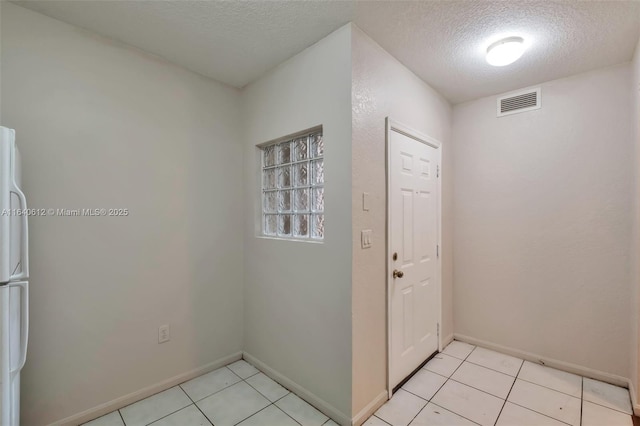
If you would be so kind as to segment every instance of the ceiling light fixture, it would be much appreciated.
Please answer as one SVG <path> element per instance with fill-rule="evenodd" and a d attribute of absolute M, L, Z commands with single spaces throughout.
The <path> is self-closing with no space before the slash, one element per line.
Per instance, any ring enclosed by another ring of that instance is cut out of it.
<path fill-rule="evenodd" d="M 495 66 L 504 66 L 513 63 L 521 57 L 525 49 L 524 38 L 515 36 L 517 37 L 508 37 L 500 40 L 492 44 L 487 48 L 486 59 L 489 64 Z"/>

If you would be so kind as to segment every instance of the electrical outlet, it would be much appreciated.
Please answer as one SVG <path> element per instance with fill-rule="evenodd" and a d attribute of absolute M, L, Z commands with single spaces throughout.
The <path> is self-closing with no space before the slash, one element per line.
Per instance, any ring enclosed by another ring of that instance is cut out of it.
<path fill-rule="evenodd" d="M 166 325 L 161 325 L 158 330 L 158 342 L 159 344 L 164 343 L 170 341 L 170 328 L 168 324 Z"/>

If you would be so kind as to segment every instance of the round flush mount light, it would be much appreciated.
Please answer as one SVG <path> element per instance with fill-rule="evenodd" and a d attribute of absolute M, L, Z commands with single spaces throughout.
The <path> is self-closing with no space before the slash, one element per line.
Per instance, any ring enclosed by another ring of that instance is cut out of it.
<path fill-rule="evenodd" d="M 493 43 L 487 48 L 486 59 L 489 64 L 495 66 L 504 66 L 513 63 L 521 57 L 525 49 L 524 40 L 522 37 L 508 37 Z"/>

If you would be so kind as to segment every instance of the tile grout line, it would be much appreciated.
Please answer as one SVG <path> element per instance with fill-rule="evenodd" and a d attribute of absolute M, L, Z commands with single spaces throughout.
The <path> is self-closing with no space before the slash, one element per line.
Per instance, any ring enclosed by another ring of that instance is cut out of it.
<path fill-rule="evenodd" d="M 456 368 L 445 381 L 436 391 L 431 397 L 430 399 L 426 400 L 427 403 L 419 410 L 417 414 L 413 417 L 409 423 L 409 425 L 414 421 L 417 416 L 421 413 L 437 394 L 445 385 L 451 378 L 460 367 L 466 360 L 470 354 L 474 351 L 476 347 L 474 347 L 460 364 Z M 404 390 L 404 384 L 401 389 L 415 396 L 424 400 L 424 398 L 420 397 L 405 389 Z M 431 371 L 426 369 L 426 364 L 422 369 L 427 371 Z M 444 353 L 444 348 L 442 352 L 438 353 L 440 354 Z M 458 415 L 460 414 L 455 413 L 452 410 L 451 412 Z M 457 357 L 451 357 L 457 359 Z M 440 375 L 444 378 L 445 376 Z M 444 355 L 451 356 L 446 354 Z M 436 374 L 438 373 L 433 373 Z M 438 404 L 433 404 L 436 405 Z"/>
<path fill-rule="evenodd" d="M 548 418 L 557 422 L 567 425 L 572 426 L 571 423 L 568 423 L 563 420 L 556 419 L 555 417 L 551 417 L 550 415 L 542 413 L 539 411 L 534 410 L 533 408 L 525 407 L 525 406 L 512 401 L 508 401 L 510 405 L 511 404 L 516 405 L 521 408 L 523 408 L 526 410 L 531 411 L 535 413 Z"/>
<path fill-rule="evenodd" d="M 118 411 L 122 419 L 123 423 L 127 426 L 123 416 L 121 412 L 122 409 L 129 407 L 141 402 L 149 399 L 161 393 L 166 392 L 176 387 L 180 387 L 180 385 L 176 385 L 169 388 L 155 393 L 143 399 L 136 401 L 121 408 L 104 415 L 110 414 L 113 412 Z M 148 425 L 163 418 L 176 412 L 181 410 L 187 407 L 183 407 L 166 415 L 149 423 L 145 423 Z M 179 389 L 186 394 L 181 388 Z M 98 417 L 99 418 L 105 415 Z"/>
<path fill-rule="evenodd" d="M 476 363 L 471 361 L 465 360 L 467 362 L 476 366 L 486 368 L 494 372 L 500 373 L 516 379 L 550 390 L 569 396 L 576 399 L 583 399 L 582 396 L 578 397 L 574 395 L 537 383 L 515 376 L 511 376 L 511 375 L 484 365 Z M 597 402 L 587 401 L 588 402 L 625 414 L 630 415 L 629 413 L 617 408 L 613 408 L 609 406 L 603 405 Z M 545 365 L 532 362 L 535 365 L 542 365 L 542 366 L 550 369 L 559 371 L 564 373 L 573 374 L 579 377 L 584 381 L 585 376 L 579 376 L 576 374 L 567 372 L 563 370 L 556 369 Z M 438 374 L 443 377 L 447 377 L 433 371 L 427 370 L 435 374 Z M 598 381 L 607 384 L 611 384 L 606 382 Z M 523 360 L 524 362 L 528 362 L 527 360 Z M 522 408 L 527 408 L 526 406 Z M 617 386 L 613 385 L 611 386 Z M 534 410 L 528 409 L 534 411 Z M 461 358 L 456 358 L 459 359 Z M 622 388 L 625 389 L 627 388 Z M 538 413 L 541 414 L 543 413 Z"/>
<path fill-rule="evenodd" d="M 576 375 L 581 379 L 581 392 L 580 397 L 541 384 L 517 377 L 516 376 L 516 380 L 520 380 L 527 383 L 568 396 L 581 401 L 581 418 L 582 416 L 582 405 L 586 402 L 592 403 L 592 404 L 628 415 L 633 415 L 629 413 L 619 409 L 604 405 L 597 402 L 589 401 L 584 399 L 584 381 L 585 377 Z M 546 416 L 551 418 L 555 420 L 562 421 L 546 415 L 527 407 L 525 407 L 519 404 L 515 404 L 527 409 Z M 572 374 L 564 371 L 556 369 L 532 362 L 535 365 L 541 365 L 547 368 L 565 373 Z M 496 369 L 491 371 L 497 371 Z M 604 383 L 609 383 L 605 382 L 601 382 Z"/>
<path fill-rule="evenodd" d="M 246 382 L 246 380 L 241 377 L 228 367 L 229 364 L 220 368 L 226 368 L 230 372 L 241 380 L 237 382 L 223 388 L 218 391 L 204 397 L 198 400 L 198 402 L 203 400 L 222 391 L 231 387 L 241 382 L 244 382 L 252 388 L 253 388 L 250 384 Z M 190 405 L 194 405 L 212 425 L 214 424 L 212 420 L 205 414 L 191 397 L 182 387 L 181 385 L 191 380 L 188 380 L 177 385 L 180 389 L 189 399 L 193 403 Z M 179 410 L 175 412 L 154 421 L 155 422 L 160 420 L 185 408 L 185 406 Z M 258 372 L 246 378 L 252 377 L 260 372 L 258 369 Z M 271 402 L 266 408 L 270 405 L 274 405 Z M 204 374 L 200 376 L 197 377 L 202 377 Z M 218 369 L 212 371 L 216 371 L 220 369 Z M 264 397 L 269 401 L 268 398 Z M 261 409 L 257 412 L 262 411 Z M 240 421 L 244 421 L 244 419 Z"/>
<path fill-rule="evenodd" d="M 508 398 L 517 380 L 517 378 L 524 364 L 524 360 L 523 359 L 516 375 L 508 393 L 505 398 L 502 406 L 494 423 L 494 426 L 496 425 L 501 415 L 503 410 L 506 405 Z"/>
<path fill-rule="evenodd" d="M 550 390 L 572 397 L 573 398 L 580 399 L 582 398 L 553 388 L 533 382 L 532 381 L 516 377 L 516 379 L 531 384 Z"/>
<path fill-rule="evenodd" d="M 189 404 L 174 411 L 166 415 L 152 421 L 152 422 L 144 424 L 147 426 L 157 422 L 180 411 L 190 406 L 191 405 L 195 405 L 192 400 L 189 396 L 182 388 L 179 384 L 169 389 L 172 389 L 176 387 L 177 387 L 188 397 L 191 402 L 191 404 Z M 147 398 L 144 399 L 144 400 L 140 400 L 142 401 L 146 400 Z M 126 422 L 125 421 L 125 426 L 126 426 Z"/>
<path fill-rule="evenodd" d="M 180 388 L 187 396 L 192 402 L 192 406 L 193 404 L 199 412 L 200 411 L 207 420 L 213 425 L 213 422 L 208 417 L 200 408 L 190 396 L 182 387 L 181 384 L 177 386 L 181 387 Z"/>
<path fill-rule="evenodd" d="M 244 381 L 252 388 L 256 390 L 259 394 L 264 396 L 268 400 L 269 400 L 274 407 L 282 412 L 296 423 L 300 425 L 302 424 L 299 422 L 280 407 L 275 404 L 291 394 L 298 396 L 289 389 L 284 386 L 278 382 L 272 379 L 261 371 L 259 369 L 257 373 L 247 378 L 253 377 L 258 374 L 262 373 L 270 380 L 280 386 L 288 392 L 279 398 L 272 402 L 264 395 L 257 389 L 248 382 L 246 382 L 246 378 Z M 320 412 L 317 408 L 309 404 L 312 408 L 324 415 L 324 413 Z M 332 420 L 328 415 L 328 420 L 326 421 Z"/>
<path fill-rule="evenodd" d="M 280 398 L 275 402 L 277 402 L 283 399 L 287 396 L 291 394 L 292 394 L 310 406 L 315 410 L 328 418 L 323 424 L 323 425 L 332 419 L 312 405 L 308 403 L 294 393 L 290 391 L 288 391 L 290 392 L 286 395 Z M 278 406 L 277 406 L 274 401 L 273 405 L 297 423 L 301 425 L 303 425 L 299 422 L 283 409 Z"/>
<path fill-rule="evenodd" d="M 237 425 L 250 418 L 265 410 L 271 406 L 275 404 L 273 404 L 272 403 L 252 414 L 247 417 L 246 417 L 235 423 L 233 423 L 234 426 Z M 213 422 L 212 423 L 213 425 Z"/>
<path fill-rule="evenodd" d="M 204 397 L 198 400 L 198 402 L 225 390 L 242 382 L 246 384 L 269 402 L 269 404 L 263 408 L 245 418 L 242 419 L 238 422 L 234 424 L 236 425 L 259 413 L 272 406 L 279 410 L 292 419 L 295 423 L 300 424 L 300 423 L 290 416 L 286 412 L 274 404 L 279 401 L 283 398 L 287 396 L 291 392 L 287 389 L 288 393 L 274 401 L 273 402 L 254 387 L 246 380 L 257 375 L 262 372 L 256 368 L 257 372 L 245 378 L 243 378 L 231 369 L 227 365 L 220 368 L 226 368 L 237 377 L 241 380 L 228 386 L 218 391 Z M 180 384 L 179 387 L 187 396 L 191 400 L 193 405 L 199 410 L 212 425 L 214 424 L 212 420 L 205 414 L 191 397 L 187 393 Z M 185 408 L 184 406 L 181 410 Z M 156 420 L 157 421 L 163 418 Z M 279 382 L 278 385 L 283 386 L 279 384 Z M 170 415 L 174 413 L 168 414 Z M 331 419 L 329 418 L 327 421 Z"/>
<path fill-rule="evenodd" d="M 540 412 L 512 401 L 508 401 L 505 398 L 505 406 L 506 402 L 510 402 L 512 404 L 545 417 L 549 418 L 561 423 L 571 426 L 570 424 L 556 418 Z M 518 379 L 528 383 L 550 390 L 563 394 L 575 399 L 579 399 L 577 397 L 546 387 L 538 384 L 521 379 L 516 376 L 512 389 Z M 520 368 L 518 374 L 519 375 L 521 370 L 524 365 L 525 360 L 523 360 L 523 363 Z M 511 390 L 507 396 L 507 399 L 510 394 Z"/>
<path fill-rule="evenodd" d="M 473 386 L 459 381 L 460 380 L 452 379 L 452 378 L 448 380 L 450 380 L 457 383 L 462 385 L 473 389 L 483 393 L 490 396 L 497 398 L 501 400 L 506 400 L 506 399 L 500 396 L 495 395 L 484 390 L 477 388 Z"/>
<path fill-rule="evenodd" d="M 466 360 L 466 362 L 468 362 L 471 364 L 485 368 L 486 368 L 495 372 L 496 372 L 512 377 L 517 377 L 517 375 L 515 376 L 513 376 L 509 374 L 502 371 L 497 370 L 493 368 L 485 366 L 486 365 L 479 364 L 476 362 Z M 520 360 L 523 361 L 524 363 L 524 360 Z"/>
<path fill-rule="evenodd" d="M 192 405 L 196 405 L 194 404 L 188 404 L 188 405 L 170 413 L 157 419 L 156 419 L 149 423 L 145 423 L 145 426 L 148 426 L 174 414 Z"/>
<path fill-rule="evenodd" d="M 423 397 L 410 391 L 406 389 L 400 388 L 404 391 L 421 399 L 427 402 L 428 404 L 429 400 Z"/>
<path fill-rule="evenodd" d="M 308 405 L 323 416 L 327 417 L 326 421 L 322 423 L 323 426 L 330 421 L 334 421 L 330 417 L 318 410 L 317 408 L 303 400 L 290 390 L 278 382 L 270 378 L 270 377 L 247 361 L 243 359 L 246 363 L 252 366 L 257 372 L 245 378 L 243 378 L 236 374 L 243 381 L 250 387 L 256 391 L 260 395 L 270 402 L 270 404 L 257 412 L 246 418 L 240 421 L 239 423 L 251 417 L 264 410 L 270 406 L 274 406 L 278 410 L 290 418 L 297 424 L 301 425 L 301 423 L 299 422 L 283 409 L 276 405 L 276 403 L 288 396 L 292 394 L 299 398 Z M 269 379 L 287 391 L 287 393 L 279 398 L 272 402 L 267 396 L 261 393 L 258 389 L 251 385 L 247 380 L 248 379 L 262 373 Z M 234 371 L 229 368 L 229 370 Z"/>
<path fill-rule="evenodd" d="M 128 407 L 153 397 L 163 392 L 165 392 L 178 386 L 182 392 L 188 397 L 191 403 L 159 418 L 154 420 L 149 423 L 145 423 L 145 426 L 150 425 L 162 419 L 178 412 L 191 405 L 195 405 L 193 401 L 185 391 L 181 388 L 180 384 L 179 384 L 163 391 L 158 392 L 148 397 L 135 402 L 128 405 L 119 409 L 117 409 L 102 416 L 98 417 L 99 418 L 115 412 L 119 412 L 118 413 L 124 425 L 127 426 L 127 424 L 121 412 L 121 410 Z M 92 421 L 98 418 L 91 420 Z"/>
<path fill-rule="evenodd" d="M 475 387 L 451 378 L 446 381 L 450 380 L 478 391 L 505 401 L 505 406 L 507 401 L 501 397 L 492 394 L 483 390 L 479 389 Z M 543 416 L 565 424 L 569 424 L 565 422 L 530 408 L 511 401 L 508 401 L 511 403 L 525 409 L 536 413 Z M 521 380 L 534 385 L 550 390 L 554 391 L 554 389 L 549 388 L 511 376 L 508 376 L 514 379 L 514 383 L 510 386 L 513 387 L 516 380 Z M 459 414 L 448 408 L 442 407 L 439 405 L 434 403 L 430 400 L 431 403 L 437 406 L 452 412 L 457 415 L 473 422 L 473 421 Z M 407 392 L 412 394 L 422 399 L 425 399 L 415 394 L 409 390 L 403 389 Z M 569 396 L 575 399 L 579 399 L 577 397 L 567 394 L 563 393 L 564 395 Z M 508 398 L 509 393 L 506 397 Z M 440 377 L 445 377 L 444 375 Z M 557 391 L 557 392 L 562 393 L 562 392 Z M 627 412 L 623 414 L 628 414 Z M 601 406 L 607 408 L 607 407 Z"/>
<path fill-rule="evenodd" d="M 197 401 L 191 398 L 188 394 L 181 386 L 186 383 L 204 376 L 205 375 L 221 369 L 222 368 L 226 368 L 226 366 L 219 368 L 210 372 L 186 381 L 179 384 L 180 387 L 183 391 L 193 402 L 195 404 L 209 397 L 219 393 L 243 381 L 244 380 L 228 368 L 226 369 L 230 371 L 240 380 L 230 384 L 214 392 L 203 397 L 198 399 Z"/>
<path fill-rule="evenodd" d="M 225 368 L 230 371 L 230 372 L 241 380 L 245 380 L 241 377 L 228 367 L 228 365 L 232 365 L 230 364 L 220 368 Z M 214 371 L 218 370 L 217 368 L 216 370 L 212 370 Z M 200 377 L 202 376 L 197 376 Z"/>
<path fill-rule="evenodd" d="M 375 417 L 384 423 L 390 426 L 392 426 L 392 425 L 381 418 L 379 417 L 374 414 L 374 415 L 370 416 L 372 417 Z"/>
<path fill-rule="evenodd" d="M 550 416 L 530 408 L 517 403 L 512 401 L 507 401 L 510 403 L 524 409 L 535 413 L 553 420 L 557 422 L 572 426 L 572 425 L 566 422 Z"/>
<path fill-rule="evenodd" d="M 280 386 L 288 392 L 281 397 L 272 402 L 267 396 L 263 394 L 257 389 L 244 379 L 243 381 L 266 399 L 274 406 L 283 413 L 294 421 L 295 423 L 300 424 L 299 422 L 285 411 L 275 404 L 292 393 L 289 389 L 283 386 L 279 383 L 269 377 L 265 375 L 265 376 Z M 247 378 L 253 377 L 258 374 L 262 373 L 260 370 L 259 372 Z M 312 407 L 317 410 L 313 405 Z M 330 417 L 327 421 L 331 420 Z"/>
<path fill-rule="evenodd" d="M 423 411 L 433 398 L 448 381 L 449 379 L 448 377 L 445 381 L 436 391 L 431 397 L 430 399 L 426 399 L 419 396 L 405 389 L 404 388 L 404 384 L 401 389 L 425 401 L 426 401 L 425 405 L 421 408 L 411 420 L 409 423 L 409 425 L 413 422 L 418 415 Z M 453 374 L 462 363 L 460 363 L 460 365 L 450 374 L 454 375 Z M 426 365 L 422 369 L 428 371 L 430 371 L 425 369 Z"/>
<path fill-rule="evenodd" d="M 580 408 L 580 426 L 582 426 L 583 421 L 583 417 L 584 397 L 584 377 L 581 377 L 581 389 Z"/>
<path fill-rule="evenodd" d="M 239 381 L 231 384 L 223 388 L 205 396 L 197 400 L 197 401 L 192 399 L 193 402 L 194 400 L 194 404 L 195 404 L 204 400 L 223 391 L 228 389 L 242 382 L 242 380 Z M 186 393 L 187 393 L 184 389 L 182 390 Z M 181 386 L 182 384 L 178 385 Z"/>
<path fill-rule="evenodd" d="M 283 399 L 290 394 L 292 394 L 292 392 L 290 390 L 286 395 L 280 398 L 273 402 L 273 404 L 276 408 L 282 412 L 296 423 L 301 425 L 301 423 L 299 422 L 294 418 L 290 415 L 284 410 L 275 404 L 277 402 Z M 319 412 L 316 408 L 312 406 L 315 409 Z M 323 413 L 322 413 L 323 415 L 325 414 Z M 331 420 L 330 417 L 329 420 Z"/>
<path fill-rule="evenodd" d="M 426 402 L 425 403 L 423 407 L 422 406 L 409 422 L 408 425 L 412 425 L 411 424 L 415 419 L 426 407 L 429 403 L 430 402 L 423 399 L 425 398 L 423 398 L 417 397 L 421 399 Z"/>
<path fill-rule="evenodd" d="M 466 360 L 468 362 L 474 365 L 488 369 L 492 371 L 506 375 L 514 379 L 514 383 L 512 385 L 512 389 L 517 380 L 518 380 L 555 392 L 568 396 L 572 398 L 582 400 L 582 399 L 562 391 L 527 380 L 518 377 L 524 365 L 525 360 L 521 360 L 522 362 L 517 374 L 515 377 L 508 374 L 483 365 Z M 569 424 L 558 419 L 519 404 L 509 401 L 513 404 L 538 414 L 560 422 L 565 424 Z M 496 396 L 487 392 L 451 378 L 450 380 L 452 380 L 475 389 L 494 396 Z M 605 407 L 628 415 L 629 414 L 616 409 L 595 403 L 593 403 Z M 506 404 L 510 391 L 505 400 L 505 404 L 503 404 L 503 409 Z M 578 376 L 582 379 L 583 379 L 583 376 Z M 557 371 L 563 371 L 562 369 Z M 502 410 L 501 408 L 500 415 Z"/>
<path fill-rule="evenodd" d="M 459 383 L 455 380 L 451 378 L 459 368 L 466 362 L 471 362 L 467 360 L 471 355 L 479 346 L 474 346 L 472 350 L 467 355 L 458 366 L 451 374 L 439 389 L 434 394 L 429 401 L 431 403 L 454 414 L 466 419 L 473 423 L 478 424 L 478 423 L 452 410 L 432 402 L 433 399 L 437 394 L 446 384 L 450 380 Z M 464 385 L 467 386 L 469 385 Z"/>
<path fill-rule="evenodd" d="M 287 391 L 287 393 L 273 401 L 272 401 L 255 387 L 250 383 L 245 380 L 242 381 L 244 381 L 253 389 L 265 398 L 270 401 L 271 404 L 274 404 L 282 399 L 292 393 L 289 389 L 283 386 L 279 383 L 273 380 L 267 376 L 265 375 L 267 378 L 280 386 Z M 257 373 L 247 378 L 253 377 L 260 373 Z"/>
<path fill-rule="evenodd" d="M 609 406 L 603 405 L 597 402 L 586 400 L 583 399 L 584 402 L 588 402 L 592 404 L 597 405 L 600 407 L 606 408 L 613 411 L 631 416 L 635 415 L 628 412 L 626 412 L 616 408 L 613 408 Z M 633 409 L 632 412 L 633 414 Z"/>
<path fill-rule="evenodd" d="M 293 420 L 297 424 L 301 425 L 301 423 L 299 422 L 280 407 L 276 405 L 276 403 L 291 394 L 296 395 L 292 391 L 270 377 L 243 358 L 242 360 L 253 367 L 257 372 L 245 378 L 241 377 L 237 374 L 241 379 L 243 381 L 262 396 L 270 402 L 270 405 L 255 413 L 250 417 L 267 408 L 272 405 L 277 409 Z M 267 396 L 261 393 L 258 389 L 251 385 L 247 380 L 248 379 L 262 373 L 269 379 L 287 391 L 287 393 L 279 398 L 272 402 Z M 332 420 L 330 417 L 320 411 L 315 407 L 313 405 L 309 404 L 312 408 L 328 418 L 322 425 L 323 425 Z M 234 371 L 229 368 L 229 370 Z M 305 403 L 307 402 L 303 400 Z M 243 421 L 247 419 L 241 420 Z"/>
<path fill-rule="evenodd" d="M 451 410 L 441 406 L 432 402 L 429 402 L 432 404 L 437 407 L 450 412 L 455 415 L 465 419 L 466 420 L 467 420 L 470 422 L 480 426 L 480 423 L 478 423 L 464 416 L 454 412 Z"/>
<path fill-rule="evenodd" d="M 250 384 L 247 380 L 248 379 L 262 372 L 254 366 L 243 359 L 246 362 L 258 371 L 245 379 L 236 374 L 240 378 L 242 382 L 246 383 L 250 388 L 255 390 L 258 394 L 265 398 L 270 404 L 236 423 L 234 424 L 236 425 L 265 410 L 271 406 L 273 406 L 282 412 L 296 423 L 300 425 L 300 423 L 279 407 L 275 403 L 279 401 L 291 393 L 288 389 L 278 383 L 278 382 L 273 381 L 281 386 L 289 392 L 285 395 L 272 402 L 271 400 L 264 395 L 257 389 Z M 229 370 L 234 371 L 229 368 Z"/>
<path fill-rule="evenodd" d="M 464 383 L 452 378 L 465 362 L 475 365 L 512 378 L 514 380 L 506 397 L 496 420 L 495 425 L 499 419 L 508 399 L 517 380 L 521 380 L 524 382 L 580 400 L 580 421 L 579 425 L 582 425 L 583 419 L 584 403 L 587 402 L 584 398 L 584 376 L 580 376 L 581 380 L 581 393 L 580 398 L 570 394 L 527 380 L 518 377 L 522 370 L 525 360 L 521 360 L 521 364 L 515 377 L 508 374 L 483 365 L 468 361 L 471 354 L 479 347 L 475 346 L 464 359 L 458 358 L 443 352 L 439 353 L 461 361 L 449 376 L 445 376 L 439 373 L 427 369 L 425 365 L 422 369 L 446 379 L 442 385 L 435 391 L 431 398 L 427 399 L 408 390 L 403 387 L 402 390 L 426 402 L 426 403 L 411 420 L 410 423 L 430 404 L 448 411 L 474 423 L 475 422 L 448 409 L 432 402 L 435 397 L 449 381 L 464 385 L 483 393 L 502 399 L 502 398 L 485 391 Z M 287 391 L 287 393 L 273 402 L 247 381 L 249 379 L 261 373 L 257 368 L 256 372 L 244 378 L 237 374 L 226 365 L 224 367 L 240 380 L 221 389 L 198 400 L 198 402 L 225 390 L 241 382 L 245 382 L 251 388 L 264 397 L 270 404 L 238 422 L 240 423 L 268 408 L 273 405 L 277 409 L 293 420 L 297 424 L 301 424 L 282 409 L 275 404 L 287 396 L 292 392 L 276 381 L 273 381 Z M 191 403 L 155 420 L 147 424 L 150 425 L 159 421 L 189 407 L 189 405 L 195 405 L 197 410 L 212 424 L 213 423 L 200 408 L 187 392 L 181 387 L 186 381 L 176 386 L 190 399 Z M 545 414 L 519 404 L 511 402 L 511 403 L 524 409 L 565 424 L 567 423 Z M 587 401 L 601 407 L 627 415 L 630 413 L 595 402 Z M 127 425 L 122 414 L 121 409 L 117 409 L 118 414 L 124 425 Z M 160 391 L 140 401 L 143 401 L 161 393 L 165 391 Z M 386 424 L 390 424 L 374 414 L 372 415 Z M 329 416 L 323 425 L 333 420 Z"/>

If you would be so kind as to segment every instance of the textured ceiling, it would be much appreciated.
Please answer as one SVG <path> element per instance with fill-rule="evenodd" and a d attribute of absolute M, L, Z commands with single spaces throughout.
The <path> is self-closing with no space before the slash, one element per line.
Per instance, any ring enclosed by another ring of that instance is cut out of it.
<path fill-rule="evenodd" d="M 375 13 L 358 13 L 358 25 L 382 46 L 453 103 L 499 93 L 603 67 L 630 61 L 640 34 L 640 2 L 550 1 L 502 1 L 498 2 L 466 1 L 462 2 L 424 2 L 408 3 L 401 7 L 388 3 L 376 4 Z M 528 47 L 521 59 L 509 66 L 495 67 L 488 65 L 485 60 L 486 47 L 494 41 L 509 35 L 523 36 Z"/>
<path fill-rule="evenodd" d="M 640 1 L 599 2 L 593 1 L 426 1 L 411 2 L 391 1 L 192 1 L 184 0 L 162 1 L 56 1 L 55 0 L 14 2 L 61 20 L 129 44 L 232 86 L 242 87 L 349 21 L 354 22 L 401 62 L 454 103 L 503 92 L 594 69 L 629 61 L 640 34 Z M 512 65 L 501 68 L 491 67 L 483 60 L 486 46 L 497 39 L 509 35 L 519 35 L 525 38 L 529 46 L 522 58 Z"/>

